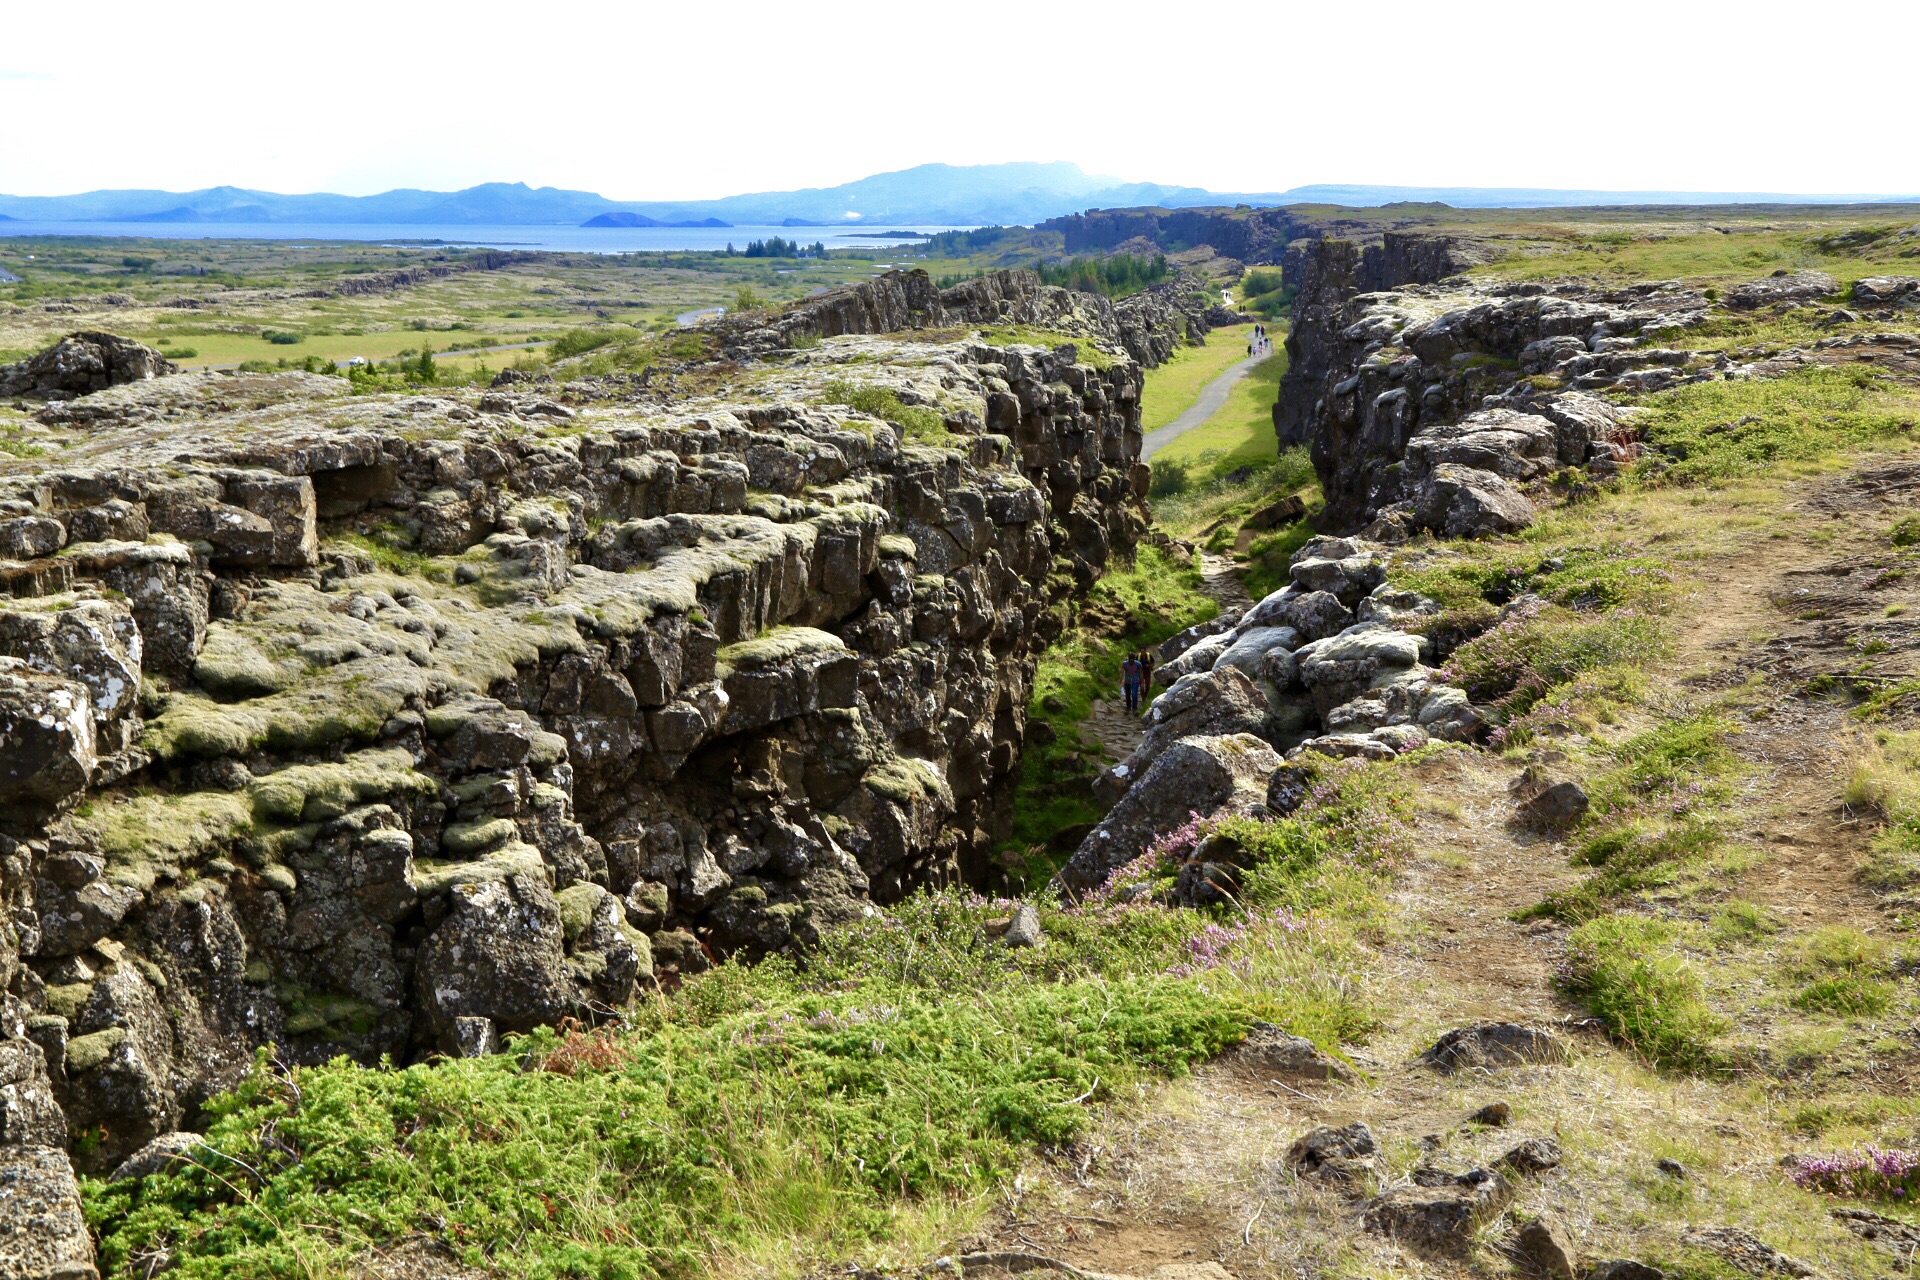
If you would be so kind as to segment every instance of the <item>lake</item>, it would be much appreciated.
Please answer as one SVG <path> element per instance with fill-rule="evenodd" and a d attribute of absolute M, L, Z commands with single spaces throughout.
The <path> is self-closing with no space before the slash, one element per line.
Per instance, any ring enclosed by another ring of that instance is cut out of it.
<path fill-rule="evenodd" d="M 618 253 L 641 251 L 711 251 L 776 236 L 808 244 L 823 240 L 829 248 L 876 247 L 913 242 L 914 235 L 859 233 L 848 227 L 737 226 L 725 228 L 587 228 L 574 225 L 447 225 L 143 222 L 45 222 L 0 220 L 0 238 L 35 236 L 134 237 L 149 239 L 268 239 L 302 243 L 360 241 L 386 244 L 436 242 L 448 245 L 577 252 Z M 877 227 L 878 232 L 940 232 L 956 227 Z"/>

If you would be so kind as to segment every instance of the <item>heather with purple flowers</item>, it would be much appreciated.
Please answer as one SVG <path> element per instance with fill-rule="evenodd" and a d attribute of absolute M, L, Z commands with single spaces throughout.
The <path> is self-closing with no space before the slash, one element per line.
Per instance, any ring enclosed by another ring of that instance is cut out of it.
<path fill-rule="evenodd" d="M 1823 1156 L 1797 1155 L 1788 1173 L 1792 1181 L 1804 1189 L 1846 1197 L 1910 1200 L 1920 1193 L 1920 1151 L 1876 1147 L 1870 1144 L 1857 1151 Z"/>

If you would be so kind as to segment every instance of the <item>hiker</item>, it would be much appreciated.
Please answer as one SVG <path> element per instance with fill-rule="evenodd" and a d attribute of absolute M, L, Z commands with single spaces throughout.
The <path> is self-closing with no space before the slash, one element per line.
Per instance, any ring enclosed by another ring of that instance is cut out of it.
<path fill-rule="evenodd" d="M 1142 666 L 1142 681 L 1143 699 L 1151 690 L 1153 686 L 1154 657 L 1152 649 L 1144 649 L 1138 652 Z"/>
<path fill-rule="evenodd" d="M 1128 715 L 1138 715 L 1141 698 L 1143 667 L 1137 652 L 1128 656 L 1123 666 L 1123 689 Z"/>

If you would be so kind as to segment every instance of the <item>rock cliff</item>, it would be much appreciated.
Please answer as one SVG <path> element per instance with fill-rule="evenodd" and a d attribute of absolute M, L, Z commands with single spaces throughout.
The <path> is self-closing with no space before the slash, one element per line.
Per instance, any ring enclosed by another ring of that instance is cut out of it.
<path fill-rule="evenodd" d="M 1447 239 L 1389 234 L 1370 247 L 1328 237 L 1293 247 L 1286 270 L 1300 285 L 1287 342 L 1290 361 L 1273 415 L 1281 447 L 1308 445 L 1327 497 L 1324 527 L 1393 541 L 1424 527 L 1454 536 L 1511 530 L 1532 521 L 1532 506 L 1518 487 L 1563 467 L 1614 465 L 1616 444 L 1633 436 L 1629 417 L 1594 393 L 1616 388 L 1642 391 L 1737 373 L 1729 356 L 1655 344 L 1655 339 L 1681 335 L 1707 313 L 1708 299 L 1679 285 L 1655 283 L 1610 291 L 1577 281 L 1553 285 L 1480 283 L 1456 274 L 1478 251 Z"/>
<path fill-rule="evenodd" d="M 508 1032 L 620 1006 L 646 981 L 780 948 L 928 882 L 987 879 L 991 846 L 1006 834 L 1034 663 L 1055 629 L 1053 606 L 1144 536 L 1146 469 L 1138 464 L 1141 360 L 1204 320 L 1178 289 L 1117 307 L 1007 273 L 942 293 L 913 271 L 715 330 L 729 357 L 700 367 L 710 392 L 666 402 L 639 379 L 509 383 L 483 393 L 352 397 L 344 380 L 314 374 L 175 375 L 118 386 L 47 411 L 90 434 L 59 461 L 11 458 L 0 471 L 0 990 L 0 1078 L 31 1099 L 28 1142 L 52 1149 L 84 1129 L 87 1167 L 105 1168 L 185 1125 L 270 1042 L 292 1061 L 480 1051 Z M 1085 335 L 1051 347 L 981 341 L 962 321 L 980 316 Z M 888 393 L 898 423 L 833 400 L 849 381 Z"/>

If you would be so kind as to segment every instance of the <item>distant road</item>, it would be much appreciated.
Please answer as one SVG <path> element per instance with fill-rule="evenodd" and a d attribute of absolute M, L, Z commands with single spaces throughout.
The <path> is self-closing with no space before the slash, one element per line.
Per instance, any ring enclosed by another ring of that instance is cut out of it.
<path fill-rule="evenodd" d="M 1257 365 L 1271 356 L 1272 351 L 1268 350 L 1237 362 L 1205 386 L 1192 405 L 1170 423 L 1147 434 L 1142 443 L 1141 460 L 1145 461 L 1183 434 L 1209 421 L 1225 404 L 1234 386 Z"/>

